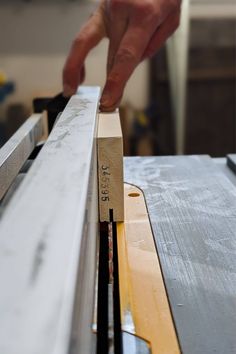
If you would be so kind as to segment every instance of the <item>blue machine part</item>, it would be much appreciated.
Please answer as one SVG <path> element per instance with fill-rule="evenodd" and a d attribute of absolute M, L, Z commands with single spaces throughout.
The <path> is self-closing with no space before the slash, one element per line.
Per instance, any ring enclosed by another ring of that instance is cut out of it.
<path fill-rule="evenodd" d="M 6 97 L 7 96 L 12 93 L 13 93 L 15 89 L 15 85 L 14 82 L 6 82 L 5 84 L 1 85 L 0 86 L 0 103 L 3 103 Z"/>

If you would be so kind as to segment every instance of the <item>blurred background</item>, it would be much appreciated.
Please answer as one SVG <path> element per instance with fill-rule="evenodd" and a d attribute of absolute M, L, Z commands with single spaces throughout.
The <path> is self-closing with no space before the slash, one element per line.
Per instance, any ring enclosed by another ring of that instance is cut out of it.
<path fill-rule="evenodd" d="M 208 154 L 219 157 L 236 151 L 236 7 L 235 0 L 183 0 L 181 26 L 163 49 L 152 59 L 144 62 L 138 67 L 127 85 L 121 107 L 121 114 L 126 155 Z M 75 35 L 94 9 L 96 0 L 1 0 L 0 5 L 0 146 L 4 144 L 32 112 L 32 100 L 37 97 L 49 97 L 55 95 L 62 90 L 61 78 L 63 65 L 73 39 Z M 86 62 L 86 85 L 105 85 L 106 57 L 108 42 L 105 40 L 91 52 Z"/>

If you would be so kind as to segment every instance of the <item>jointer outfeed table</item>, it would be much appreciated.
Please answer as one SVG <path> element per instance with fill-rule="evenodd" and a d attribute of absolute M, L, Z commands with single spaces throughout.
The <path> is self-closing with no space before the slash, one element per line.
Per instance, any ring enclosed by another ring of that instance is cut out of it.
<path fill-rule="evenodd" d="M 225 159 L 215 159 L 205 156 L 131 157 L 123 158 L 121 130 L 118 111 L 110 114 L 97 113 L 101 89 L 94 87 L 82 87 L 69 101 L 58 117 L 48 138 L 46 131 L 45 113 L 34 114 L 0 150 L 0 354 L 178 354 L 236 354 L 236 155 L 230 155 Z"/>

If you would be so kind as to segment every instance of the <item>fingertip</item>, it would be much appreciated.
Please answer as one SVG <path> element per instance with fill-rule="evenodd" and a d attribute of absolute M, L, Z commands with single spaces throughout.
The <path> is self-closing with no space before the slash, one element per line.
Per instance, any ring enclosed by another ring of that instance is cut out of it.
<path fill-rule="evenodd" d="M 112 100 L 112 96 L 110 95 L 103 95 L 101 99 L 99 108 L 101 112 L 111 112 L 115 111 L 116 107 L 117 109 L 121 101 L 122 97 L 123 96 L 118 96 L 120 97 L 116 100 Z"/>
<path fill-rule="evenodd" d="M 101 96 L 100 104 L 103 106 L 109 106 L 111 103 L 111 96 L 107 93 L 103 93 L 102 98 Z"/>
<path fill-rule="evenodd" d="M 63 86 L 63 96 L 65 97 L 69 97 L 75 94 L 76 90 L 70 87 L 69 85 L 65 84 Z"/>
<path fill-rule="evenodd" d="M 73 95 L 77 89 L 74 88 L 78 86 L 78 78 L 75 71 L 70 69 L 67 63 L 66 63 L 63 70 L 63 75 L 62 79 L 63 87 L 63 94 L 65 97 L 69 97 Z"/>
<path fill-rule="evenodd" d="M 85 80 L 86 73 L 84 64 L 83 66 L 80 73 L 80 77 L 79 84 L 82 84 Z"/>
<path fill-rule="evenodd" d="M 107 107 L 113 106 L 119 99 L 121 95 L 122 90 L 120 81 L 120 77 L 119 74 L 113 72 L 108 75 L 105 86 L 103 90 L 102 96 L 100 102 L 102 106 Z"/>
<path fill-rule="evenodd" d="M 99 108 L 100 112 L 108 113 L 110 112 L 112 112 L 118 107 L 114 106 L 105 106 L 101 104 L 100 104 Z"/>

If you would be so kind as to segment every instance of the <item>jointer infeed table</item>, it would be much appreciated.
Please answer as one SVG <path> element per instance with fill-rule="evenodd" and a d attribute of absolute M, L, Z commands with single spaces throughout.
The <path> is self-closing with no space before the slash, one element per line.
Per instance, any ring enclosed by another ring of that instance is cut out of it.
<path fill-rule="evenodd" d="M 122 159 L 122 141 L 117 113 L 102 115 L 98 113 L 100 90 L 95 87 L 83 87 L 71 99 L 57 120 L 48 138 L 45 138 L 45 114 L 34 114 L 0 150 L 0 285 L 0 354 L 105 354 L 109 353 L 140 354 L 208 354 L 213 353 L 236 354 L 236 196 L 235 155 L 228 156 L 228 167 L 225 159 L 215 159 L 205 156 L 131 157 Z"/>

